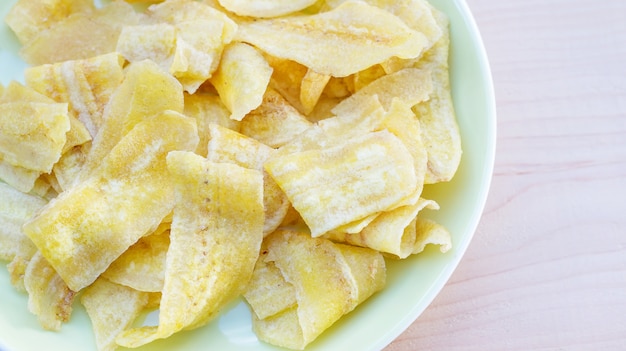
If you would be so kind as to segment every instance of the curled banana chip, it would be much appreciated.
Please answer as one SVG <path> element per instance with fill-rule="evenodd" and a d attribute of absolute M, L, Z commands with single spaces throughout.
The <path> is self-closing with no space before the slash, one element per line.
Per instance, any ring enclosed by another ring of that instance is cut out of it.
<path fill-rule="evenodd" d="M 348 1 L 330 11 L 311 15 L 269 19 L 241 23 L 235 38 L 254 45 L 273 56 L 298 62 L 321 74 L 342 77 L 355 73 L 394 56 L 402 58 L 415 58 L 421 54 L 427 43 L 427 39 L 423 34 L 408 27 L 391 14 L 378 8 L 359 1 Z"/>
<path fill-rule="evenodd" d="M 215 317 L 227 303 L 241 294 L 252 274 L 263 236 L 263 205 L 262 201 L 263 183 L 261 172 L 227 163 L 215 163 L 193 153 L 180 151 L 170 153 L 167 158 L 167 167 L 176 184 L 176 204 L 171 230 L 171 243 L 166 257 L 165 278 L 160 305 L 158 326 L 130 329 L 117 336 L 116 343 L 128 347 L 137 347 L 168 336 L 183 329 L 192 329 L 203 325 Z"/>
<path fill-rule="evenodd" d="M 244 296 L 253 309 L 253 329 L 260 339 L 276 345 L 293 349 L 303 349 L 323 331 L 383 287 L 386 279 L 385 263 L 383 257 L 379 252 L 369 249 L 337 244 L 322 238 L 312 238 L 308 233 L 291 230 L 278 230 L 266 238 L 265 245 L 255 270 L 255 276 Z M 276 295 L 270 294 L 268 290 L 279 291 Z M 268 276 L 272 279 L 257 279 Z"/>
<path fill-rule="evenodd" d="M 30 260 L 24 273 L 24 286 L 29 296 L 28 303 L 28 307 L 31 312 L 36 315 L 39 322 L 45 330 L 59 330 L 64 322 L 68 321 L 73 310 L 72 305 L 76 292 L 71 290 L 53 268 L 38 251 Z"/>
<path fill-rule="evenodd" d="M 171 111 L 166 112 L 138 124 L 112 149 L 95 173 L 79 184 L 62 193 L 23 226 L 24 233 L 32 240 L 51 265 L 73 291 L 78 291 L 92 283 L 111 263 L 141 237 L 155 229 L 174 206 L 173 189 L 165 163 L 165 157 L 171 150 L 194 150 L 198 141 L 197 132 L 194 120 Z"/>

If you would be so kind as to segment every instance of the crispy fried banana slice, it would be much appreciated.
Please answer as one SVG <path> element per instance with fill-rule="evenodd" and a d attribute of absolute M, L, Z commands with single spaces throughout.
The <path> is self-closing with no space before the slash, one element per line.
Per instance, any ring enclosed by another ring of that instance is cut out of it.
<path fill-rule="evenodd" d="M 78 291 L 90 284 L 118 257 L 141 237 L 153 231 L 174 206 L 173 187 L 165 162 L 166 155 L 172 150 L 195 150 L 198 140 L 197 131 L 194 120 L 172 111 L 166 111 L 157 116 L 140 123 L 130 130 L 101 162 L 101 166 L 88 178 L 65 191 L 43 208 L 40 213 L 24 225 L 23 230 L 72 290 Z"/>

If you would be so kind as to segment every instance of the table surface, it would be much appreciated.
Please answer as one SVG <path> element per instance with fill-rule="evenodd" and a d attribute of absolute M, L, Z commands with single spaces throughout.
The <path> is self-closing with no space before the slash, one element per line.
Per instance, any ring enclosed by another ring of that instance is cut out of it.
<path fill-rule="evenodd" d="M 561 0 L 525 1 L 467 0 L 483 37 L 494 80 L 498 119 L 496 160 L 492 185 L 484 213 L 472 243 L 451 279 L 427 310 L 384 351 L 434 350 L 626 350 L 626 179 L 626 0 Z"/>

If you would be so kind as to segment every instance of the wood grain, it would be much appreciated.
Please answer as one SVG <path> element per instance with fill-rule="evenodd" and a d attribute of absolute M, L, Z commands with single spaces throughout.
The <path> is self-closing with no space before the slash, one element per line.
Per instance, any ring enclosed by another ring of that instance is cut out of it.
<path fill-rule="evenodd" d="M 621 0 L 594 1 L 588 0 L 508 1 L 486 0 L 467 0 L 483 36 L 493 73 L 498 113 L 498 134 L 495 172 L 487 205 L 476 235 L 460 265 L 435 301 L 386 351 L 435 350 L 626 350 L 626 20 L 626 2 Z"/>

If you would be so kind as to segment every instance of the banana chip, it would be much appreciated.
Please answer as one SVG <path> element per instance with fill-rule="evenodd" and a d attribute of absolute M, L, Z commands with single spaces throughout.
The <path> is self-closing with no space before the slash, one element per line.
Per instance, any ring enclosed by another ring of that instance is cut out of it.
<path fill-rule="evenodd" d="M 170 0 L 148 7 L 148 14 L 159 23 L 142 24 L 135 26 L 127 26 L 123 28 L 117 43 L 117 50 L 132 62 L 148 59 L 155 61 L 165 70 L 173 74 L 181 83 L 187 92 L 194 93 L 203 82 L 210 78 L 217 67 L 223 50 L 226 44 L 230 43 L 237 27 L 235 23 L 224 14 L 201 2 L 185 0 Z"/>
<path fill-rule="evenodd" d="M 185 94 L 184 101 L 184 115 L 195 118 L 198 126 L 199 142 L 198 146 L 195 152 L 202 156 L 207 156 L 207 147 L 210 136 L 209 125 L 216 124 L 235 131 L 239 131 L 241 127 L 241 122 L 230 119 L 230 112 L 221 101 L 219 96 L 213 93 L 201 92 L 197 92 L 194 94 Z"/>
<path fill-rule="evenodd" d="M 265 241 L 260 255 L 256 263 L 251 280 L 243 296 L 252 309 L 258 319 L 264 319 L 275 315 L 289 308 L 293 307 L 297 304 L 295 287 L 291 283 L 287 282 L 280 271 L 273 262 L 267 260 L 268 252 Z"/>
<path fill-rule="evenodd" d="M 441 37 L 430 50 L 425 53 L 424 59 L 416 64 L 417 67 L 423 67 L 431 70 L 433 79 L 433 92 L 430 99 L 412 107 L 418 117 L 422 126 L 422 138 L 428 150 L 428 170 L 425 181 L 427 184 L 451 180 L 459 166 L 462 154 L 461 140 L 450 90 L 449 72 L 448 68 L 449 32 L 447 19 L 441 12 L 437 12 L 436 18 L 444 32 Z"/>
<path fill-rule="evenodd" d="M 300 90 L 300 100 L 306 115 L 310 114 L 313 110 L 331 77 L 330 75 L 321 74 L 309 69 L 302 80 Z"/>
<path fill-rule="evenodd" d="M 350 75 L 394 56 L 402 58 L 414 58 L 420 55 L 428 42 L 424 35 L 408 27 L 396 17 L 381 9 L 358 1 L 348 1 L 330 11 L 313 15 L 278 18 L 241 23 L 235 38 L 255 45 L 271 55 L 298 62 L 318 73 L 339 77 Z"/>
<path fill-rule="evenodd" d="M 415 173 L 417 180 L 416 185 L 419 189 L 415 191 L 419 197 L 422 190 L 427 171 L 428 153 L 426 148 L 422 140 L 422 128 L 419 121 L 409 106 L 397 99 L 393 99 L 391 103 L 390 109 L 381 127 L 387 129 L 399 138 L 407 148 L 414 159 Z"/>
<path fill-rule="evenodd" d="M 233 163 L 243 167 L 257 170 L 263 172 L 263 180 L 264 184 L 263 199 L 265 217 L 264 226 L 264 236 L 275 230 L 283 220 L 290 206 L 290 204 L 286 196 L 273 179 L 264 171 L 263 166 L 266 161 L 275 153 L 275 150 L 255 140 L 238 133 L 217 125 L 211 125 L 209 129 L 211 137 L 208 147 L 207 157 L 210 161 L 219 162 Z"/>
<path fill-rule="evenodd" d="M 72 148 L 63 154 L 57 163 L 53 166 L 53 175 L 61 190 L 66 190 L 70 188 L 79 175 L 86 160 L 87 155 L 91 145 L 90 143 Z"/>
<path fill-rule="evenodd" d="M 367 3 L 383 9 L 399 17 L 407 26 L 424 34 L 427 39 L 426 47 L 429 48 L 440 38 L 443 33 L 441 26 L 437 21 L 433 13 L 434 9 L 426 0 L 366 0 Z"/>
<path fill-rule="evenodd" d="M 33 314 L 37 315 L 38 320 L 44 329 L 49 330 L 59 330 L 64 322 L 69 321 L 72 311 L 72 305 L 76 293 L 69 288 L 60 276 L 56 273 L 54 269 L 38 251 L 30 260 L 24 274 L 24 286 L 29 296 L 28 301 L 28 308 Z"/>
<path fill-rule="evenodd" d="M 20 101 L 34 103 L 39 103 L 50 104 L 55 103 L 55 101 L 28 87 L 22 85 L 16 82 L 11 82 L 7 88 L 4 94 L 0 99 L 0 103 Z M 64 154 L 75 147 L 83 144 L 91 140 L 91 136 L 83 124 L 72 115 L 68 113 L 70 128 L 66 135 L 66 141 L 61 151 L 63 157 Z M 46 177 L 46 174 L 41 175 Z"/>
<path fill-rule="evenodd" d="M 351 311 L 358 305 L 384 286 L 386 276 L 384 259 L 380 253 L 369 249 L 334 244 L 330 241 L 322 238 L 313 238 L 306 233 L 296 231 L 278 230 L 265 239 L 266 248 L 260 258 L 266 264 L 257 264 L 258 269 L 275 266 L 268 273 L 262 272 L 256 273 L 262 275 L 272 274 L 273 279 L 266 282 L 253 280 L 246 294 L 253 309 L 253 329 L 260 339 L 276 345 L 293 349 L 302 349 L 343 315 Z M 292 304 L 293 298 L 282 299 L 283 293 L 271 297 L 263 293 L 266 283 L 279 285 L 279 291 L 292 292 L 295 296 L 296 304 Z M 274 311 L 262 314 L 264 318 L 258 316 L 256 310 L 262 311 L 266 308 L 258 302 L 282 307 L 282 311 Z M 282 275 L 282 280 L 276 274 Z"/>
<path fill-rule="evenodd" d="M 194 120 L 171 111 L 159 115 L 136 125 L 108 154 L 97 171 L 84 181 L 75 185 L 45 206 L 40 213 L 24 225 L 23 230 L 72 290 L 77 291 L 92 283 L 113 261 L 141 237 L 155 229 L 166 215 L 171 212 L 173 205 L 173 186 L 165 166 L 165 156 L 171 150 L 192 150 L 196 148 L 198 138 Z"/>
<path fill-rule="evenodd" d="M 160 22 L 158 23 L 140 24 L 132 26 L 124 26 L 117 42 L 116 51 L 120 53 L 125 59 L 131 62 L 140 61 L 149 59 L 159 64 L 160 67 L 168 72 L 171 66 L 176 46 L 177 30 L 175 26 L 168 23 Z"/>
<path fill-rule="evenodd" d="M 95 8 L 92 0 L 54 0 L 43 2 L 39 0 L 20 0 L 14 5 L 6 16 L 5 21 L 15 34 L 22 44 L 26 44 L 35 38 L 40 32 L 48 30 L 71 15 L 76 13 L 87 12 L 92 12 Z"/>
<path fill-rule="evenodd" d="M 289 142 L 312 125 L 304 115 L 303 115 L 280 94 L 274 89 L 269 86 L 263 97 L 263 101 L 259 107 L 247 114 L 245 118 L 241 121 L 241 133 L 253 138 L 271 147 L 277 148 Z"/>
<path fill-rule="evenodd" d="M 269 86 L 274 89 L 292 105 L 296 109 L 302 114 L 306 113 L 304 108 L 301 104 L 300 98 L 300 94 L 301 83 L 308 70 L 306 66 L 292 60 L 276 57 L 265 53 L 264 56 L 272 68 L 273 70 Z"/>
<path fill-rule="evenodd" d="M 66 134 L 70 128 L 68 112 L 68 105 L 64 103 L 42 103 L 17 101 L 19 102 L 9 102 L 0 104 L 0 155 L 1 160 L 11 165 L 43 173 L 51 172 L 53 165 L 60 159 L 66 140 Z"/>
<path fill-rule="evenodd" d="M 166 260 L 165 279 L 160 306 L 158 327 L 142 327 L 126 331 L 117 338 L 117 343 L 126 347 L 137 347 L 159 338 L 165 338 L 180 330 L 196 328 L 207 323 L 229 302 L 241 294 L 252 274 L 263 236 L 263 206 L 262 202 L 263 180 L 260 172 L 225 163 L 214 163 L 190 152 L 171 152 L 167 158 L 167 165 L 175 181 L 177 202 L 172 223 L 170 248 Z"/>
<path fill-rule="evenodd" d="M 380 130 L 383 123 L 386 117 L 386 114 L 376 95 L 366 97 L 358 107 L 352 110 L 342 110 L 341 113 L 317 122 L 304 131 L 290 142 L 279 148 L 279 154 L 286 154 L 316 149 L 324 149 L 364 135 L 374 131 Z"/>
<path fill-rule="evenodd" d="M 115 91 L 106 107 L 103 117 L 105 121 L 93 141 L 92 146 L 80 174 L 80 180 L 88 177 L 100 164 L 102 160 L 124 136 L 137 124 L 167 110 L 178 112 L 183 112 L 184 99 L 182 87 L 176 79 L 162 70 L 153 61 L 145 60 L 130 64 L 126 71 L 125 77 L 122 83 Z"/>
<path fill-rule="evenodd" d="M 306 8 L 314 4 L 317 0 L 232 0 L 219 0 L 220 5 L 229 11 L 233 12 L 240 16 L 261 17 L 275 17 L 289 14 Z"/>
<path fill-rule="evenodd" d="M 23 224 L 45 205 L 48 202 L 37 196 L 23 193 L 4 183 L 0 182 L 0 197 L 2 200 L 0 203 L 0 260 L 11 261 L 16 255 L 23 254 L 30 257 L 35 253 L 36 249 L 28 237 L 23 234 L 21 228 Z"/>
<path fill-rule="evenodd" d="M 413 159 L 401 141 L 387 130 L 368 134 L 336 146 L 321 150 L 302 151 L 271 159 L 265 164 L 265 168 L 283 190 L 294 207 L 300 214 L 311 230 L 311 235 L 317 237 L 337 227 L 360 219 L 377 212 L 385 210 L 413 192 L 415 187 L 406 184 L 416 184 Z"/>
<path fill-rule="evenodd" d="M 0 179 L 21 192 L 27 193 L 31 191 L 34 187 L 41 174 L 39 171 L 35 171 L 12 165 L 4 161 L 0 158 Z"/>
<path fill-rule="evenodd" d="M 387 75 L 383 76 L 360 89 L 358 92 L 345 99 L 332 110 L 334 114 L 340 114 L 354 109 L 358 109 L 363 103 L 363 101 L 373 95 L 377 95 L 380 102 L 387 111 L 391 106 L 391 102 L 394 98 L 399 100 L 410 107 L 424 101 L 428 100 L 433 89 L 432 77 L 428 70 L 421 70 L 413 68 L 409 68 Z"/>
<path fill-rule="evenodd" d="M 29 68 L 24 73 L 26 84 L 40 93 L 58 102 L 68 102 L 71 115 L 79 120 L 89 132 L 90 138 L 96 135 L 103 122 L 103 115 L 105 107 L 114 91 L 121 83 L 123 79 L 122 65 L 124 60 L 118 53 L 111 53 L 82 60 L 75 60 L 59 63 L 42 65 Z M 71 146 L 83 144 L 78 142 Z"/>
<path fill-rule="evenodd" d="M 336 242 L 342 242 L 353 245 L 371 248 L 378 251 L 395 255 L 400 258 L 405 258 L 412 254 L 417 240 L 417 231 L 413 228 L 411 229 L 412 222 L 418 214 L 423 208 L 438 209 L 439 207 L 434 201 L 421 199 L 416 204 L 412 205 L 403 206 L 393 210 L 383 212 L 366 225 L 358 234 L 350 234 L 345 232 L 335 231 L 324 236 L 325 237 Z"/>
<path fill-rule="evenodd" d="M 238 121 L 242 120 L 246 114 L 255 109 L 260 105 L 272 74 L 272 69 L 262 55 L 253 47 L 247 44 L 241 43 L 233 43 L 225 48 L 219 68 L 210 80 L 217 90 L 224 104 L 231 112 L 231 119 Z"/>
<path fill-rule="evenodd" d="M 24 278 L 26 270 L 31 259 L 34 253 L 27 255 L 23 255 L 19 254 L 14 257 L 7 265 L 7 270 L 9 274 L 11 284 L 16 290 L 20 292 L 27 293 L 26 289 L 24 285 Z"/>
<path fill-rule="evenodd" d="M 387 74 L 381 64 L 377 64 L 370 67 L 366 69 L 356 73 L 352 77 L 351 75 L 352 80 L 353 90 L 357 92 L 374 81 L 386 75 Z"/>
<path fill-rule="evenodd" d="M 46 147 L 40 143 L 53 142 L 53 149 L 38 155 L 54 157 L 46 162 L 46 166 L 56 158 L 58 147 L 62 142 L 61 154 L 76 144 L 82 143 L 88 140 L 89 136 L 80 123 L 70 115 L 66 113 L 70 129 L 65 133 L 59 130 L 55 131 L 51 130 L 50 136 L 58 140 L 46 140 L 46 130 L 42 131 L 44 136 L 34 137 L 39 140 L 28 140 L 30 135 L 13 135 L 19 139 L 26 138 L 25 142 L 31 142 L 30 149 L 35 151 L 40 147 Z M 44 188 L 35 189 L 35 184 L 43 184 L 37 181 L 41 175 L 49 171 L 34 169 L 26 164 L 16 164 L 11 161 L 12 157 L 4 158 L 0 150 L 0 178 L 13 187 L 25 193 L 37 190 L 36 194 L 42 195 L 46 192 Z M 55 108 L 59 111 L 66 110 L 67 105 L 63 103 L 58 104 L 53 100 L 28 87 L 13 81 L 3 91 L 0 95 L 0 106 L 16 103 L 24 105 L 36 104 L 40 106 L 50 106 L 52 112 Z M 12 119 L 19 118 L 19 122 L 28 126 L 31 118 L 39 118 L 28 114 L 25 110 L 17 114 L 2 116 L 4 123 L 14 124 Z M 36 127 L 41 121 L 33 123 L 34 132 L 47 124 L 53 127 L 54 121 L 49 120 L 42 126 Z M 19 145 L 10 145 L 8 149 L 15 148 L 21 151 Z M 0 132 L 0 137 L 11 137 Z M 66 120 L 62 117 L 60 128 Z M 63 136 L 66 137 L 63 143 Z M 49 153 L 54 152 L 53 156 Z"/>
<path fill-rule="evenodd" d="M 80 297 L 80 302 L 84 307 L 91 321 L 96 341 L 97 351 L 112 351 L 116 350 L 118 346 L 114 339 L 123 331 L 129 328 L 133 322 L 149 304 L 150 300 L 150 294 L 132 289 L 128 287 L 111 282 L 104 278 L 99 278 L 91 285 L 84 290 Z"/>
<path fill-rule="evenodd" d="M 135 290 L 147 292 L 161 292 L 163 287 L 165 264 L 166 255 L 170 244 L 169 231 L 169 222 L 164 225 L 162 225 L 153 233 L 141 238 L 112 263 L 101 276 L 114 283 L 120 284 L 134 289 Z"/>
<path fill-rule="evenodd" d="M 135 11 L 131 5 L 123 1 L 114 1 L 106 6 L 92 10 L 76 10 L 54 21 L 50 27 L 45 30 L 38 31 L 37 35 L 24 44 L 19 54 L 28 64 L 37 65 L 89 58 L 114 52 L 117 40 L 122 29 L 126 25 L 133 25 L 145 21 L 145 17 Z M 60 0 L 52 0 L 56 3 Z M 31 19 L 25 22 L 30 23 Z"/>
<path fill-rule="evenodd" d="M 451 234 L 444 226 L 432 220 L 425 218 L 415 218 L 415 228 L 416 236 L 412 254 L 417 254 L 423 251 L 428 244 L 439 245 L 440 250 L 443 254 L 452 248 Z"/>

